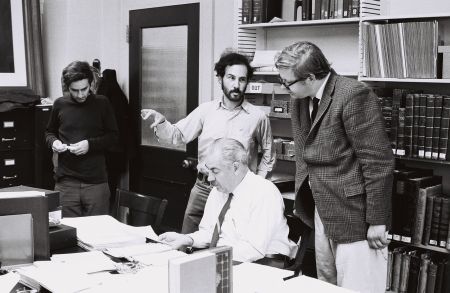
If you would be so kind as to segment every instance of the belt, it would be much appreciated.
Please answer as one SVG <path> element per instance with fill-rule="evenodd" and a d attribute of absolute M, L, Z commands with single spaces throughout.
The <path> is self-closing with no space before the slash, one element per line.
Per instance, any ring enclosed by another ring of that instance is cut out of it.
<path fill-rule="evenodd" d="M 289 261 L 289 257 L 285 255 L 279 254 L 266 254 L 265 257 L 266 258 L 278 260 L 283 261 Z"/>
<path fill-rule="evenodd" d="M 208 180 L 208 175 L 204 174 L 200 172 L 198 172 L 197 175 L 197 179 L 201 182 L 209 185 L 210 184 Z"/>

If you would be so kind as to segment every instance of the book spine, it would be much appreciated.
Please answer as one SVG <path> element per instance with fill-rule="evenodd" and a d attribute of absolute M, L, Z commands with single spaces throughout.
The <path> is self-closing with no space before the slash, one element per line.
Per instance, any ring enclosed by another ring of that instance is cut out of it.
<path fill-rule="evenodd" d="M 301 19 L 302 17 L 302 0 L 295 0 L 294 5 L 294 21 L 297 21 Z M 300 14 L 299 12 L 300 9 Z"/>
<path fill-rule="evenodd" d="M 429 245 L 431 227 L 432 223 L 433 213 L 433 204 L 435 196 L 433 195 L 429 195 L 431 196 L 427 196 L 426 203 L 425 221 L 423 231 L 422 244 L 424 245 Z"/>
<path fill-rule="evenodd" d="M 251 13 L 252 11 L 252 0 L 242 0 L 242 24 L 247 24 L 251 23 L 252 19 Z"/>
<path fill-rule="evenodd" d="M 419 102 L 419 115 L 418 128 L 419 126 L 418 133 L 418 157 L 420 158 L 424 158 L 425 156 L 425 141 L 426 119 L 426 108 L 427 96 L 425 95 L 420 95 Z"/>
<path fill-rule="evenodd" d="M 419 244 L 421 243 L 423 234 L 425 218 L 426 208 L 426 203 L 427 195 L 426 197 L 427 189 L 424 189 L 420 188 L 418 194 L 417 193 L 416 207 L 415 220 L 412 238 L 412 243 L 415 244 Z"/>
<path fill-rule="evenodd" d="M 428 275 L 428 268 L 430 263 L 430 259 L 428 254 L 423 254 L 421 258 L 420 266 L 420 270 L 419 274 L 417 290 L 412 290 L 420 293 L 425 292 L 426 288 L 427 279 Z"/>
<path fill-rule="evenodd" d="M 352 4 L 351 17 L 359 17 L 360 9 L 360 3 L 359 1 L 361 0 L 352 0 Z"/>
<path fill-rule="evenodd" d="M 431 225 L 430 236 L 429 244 L 435 246 L 439 245 L 438 244 L 439 236 L 439 232 L 440 216 L 441 212 L 442 198 L 438 197 L 435 197 L 433 204 L 433 212 Z"/>
<path fill-rule="evenodd" d="M 405 108 L 399 108 L 398 111 L 398 122 L 397 139 L 397 143 L 396 154 L 400 156 L 405 156 L 405 146 L 404 141 L 405 121 Z"/>
<path fill-rule="evenodd" d="M 350 7 L 351 5 L 351 0 L 343 0 L 343 13 L 342 11 L 343 15 L 343 18 L 348 18 L 350 17 L 350 13 L 351 11 L 349 9 L 349 5 Z M 350 5 L 349 4 L 350 2 Z"/>
<path fill-rule="evenodd" d="M 311 5 L 312 6 L 311 0 L 303 0 L 302 9 L 302 20 L 311 20 L 312 9 Z"/>
<path fill-rule="evenodd" d="M 442 96 L 437 95 L 439 96 L 435 96 L 434 107 L 433 131 L 432 146 L 432 159 L 438 160 L 439 158 L 439 148 L 440 132 L 442 112 Z"/>
<path fill-rule="evenodd" d="M 321 5 L 321 19 L 326 19 L 330 18 L 328 16 L 329 10 L 330 0 L 322 0 Z"/>
<path fill-rule="evenodd" d="M 441 117 L 439 141 L 439 159 L 442 160 L 447 160 L 450 158 L 447 156 L 448 148 L 448 139 L 449 135 L 450 119 L 450 96 L 443 96 L 442 117 Z"/>
<path fill-rule="evenodd" d="M 442 198 L 441 214 L 440 218 L 439 229 L 439 246 L 442 247 L 446 248 L 447 247 L 447 243 L 449 224 L 450 204 L 450 198 Z"/>
<path fill-rule="evenodd" d="M 412 251 L 411 253 L 410 251 L 410 263 L 408 280 L 407 287 L 407 292 L 410 292 L 411 287 L 412 288 L 417 288 L 421 261 L 416 251 Z"/>
<path fill-rule="evenodd" d="M 413 117 L 413 126 L 412 147 L 412 157 L 418 157 L 418 145 L 419 127 L 419 123 L 420 103 L 420 95 L 417 94 L 413 94 L 414 98 Z"/>
<path fill-rule="evenodd" d="M 428 159 L 432 159 L 432 142 L 433 136 L 434 114 L 434 98 L 432 95 L 428 95 L 426 98 L 425 120 L 425 134 L 424 153 L 424 157 Z"/>
<path fill-rule="evenodd" d="M 335 15 L 335 0 L 330 0 L 329 8 L 328 17 L 330 19 L 335 18 L 334 13 Z"/>
<path fill-rule="evenodd" d="M 414 98 L 413 100 L 413 95 L 409 94 L 406 96 L 405 109 L 405 125 L 404 138 L 405 156 L 407 157 L 411 157 L 412 155 L 412 146 L 413 124 L 413 105 Z"/>
<path fill-rule="evenodd" d="M 315 18 L 313 18 L 317 20 L 321 19 L 321 9 L 322 1 L 326 1 L 324 0 L 313 0 L 315 3 L 314 10 L 316 11 L 314 12 Z"/>
<path fill-rule="evenodd" d="M 402 258 L 402 251 L 399 249 L 394 249 L 393 253 L 394 257 L 393 268 L 392 277 L 391 290 L 395 292 L 399 290 L 400 286 L 400 281 Z"/>
<path fill-rule="evenodd" d="M 392 279 L 393 267 L 394 256 L 393 251 L 389 250 L 388 253 L 387 271 L 386 286 L 386 291 L 390 290 L 391 288 Z"/>
<path fill-rule="evenodd" d="M 426 284 L 426 288 L 425 292 L 428 293 L 434 293 L 435 291 L 435 286 L 437 270 L 437 266 L 435 263 L 431 262 L 430 263 L 428 269 L 428 274 Z"/>
<path fill-rule="evenodd" d="M 400 286 L 398 291 L 406 293 L 408 286 L 408 282 L 410 267 L 410 262 L 411 256 L 407 253 L 403 253 L 405 254 L 402 254 L 401 268 L 400 277 Z"/>
<path fill-rule="evenodd" d="M 259 23 L 263 22 L 262 17 L 263 19 L 263 4 L 262 2 L 266 0 L 252 0 L 252 14 L 251 12 L 252 18 L 252 23 Z"/>

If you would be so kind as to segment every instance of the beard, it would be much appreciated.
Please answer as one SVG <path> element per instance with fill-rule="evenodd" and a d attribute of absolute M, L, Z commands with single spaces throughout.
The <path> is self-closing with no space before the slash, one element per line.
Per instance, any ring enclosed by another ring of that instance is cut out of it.
<path fill-rule="evenodd" d="M 235 88 L 230 90 L 226 89 L 222 83 L 222 91 L 229 101 L 236 102 L 242 102 L 244 98 L 245 89 L 245 87 L 243 92 L 240 91 L 239 88 Z"/>

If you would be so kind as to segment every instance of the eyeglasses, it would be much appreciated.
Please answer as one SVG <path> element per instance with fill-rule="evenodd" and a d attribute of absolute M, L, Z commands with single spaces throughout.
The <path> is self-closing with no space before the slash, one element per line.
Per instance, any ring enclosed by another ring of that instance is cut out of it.
<path fill-rule="evenodd" d="M 303 77 L 295 80 L 291 82 L 287 83 L 279 76 L 278 75 L 279 83 L 282 85 L 287 89 L 290 90 L 290 86 L 291 86 L 300 81 L 304 81 L 304 80 L 308 79 L 309 76 L 305 78 Z"/>

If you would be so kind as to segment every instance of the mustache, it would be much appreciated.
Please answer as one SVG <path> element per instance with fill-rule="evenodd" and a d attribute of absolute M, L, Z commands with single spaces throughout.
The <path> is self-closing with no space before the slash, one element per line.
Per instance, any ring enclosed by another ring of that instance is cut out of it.
<path fill-rule="evenodd" d="M 234 89 L 229 92 L 230 94 L 234 93 L 241 94 L 242 92 L 238 89 Z"/>

